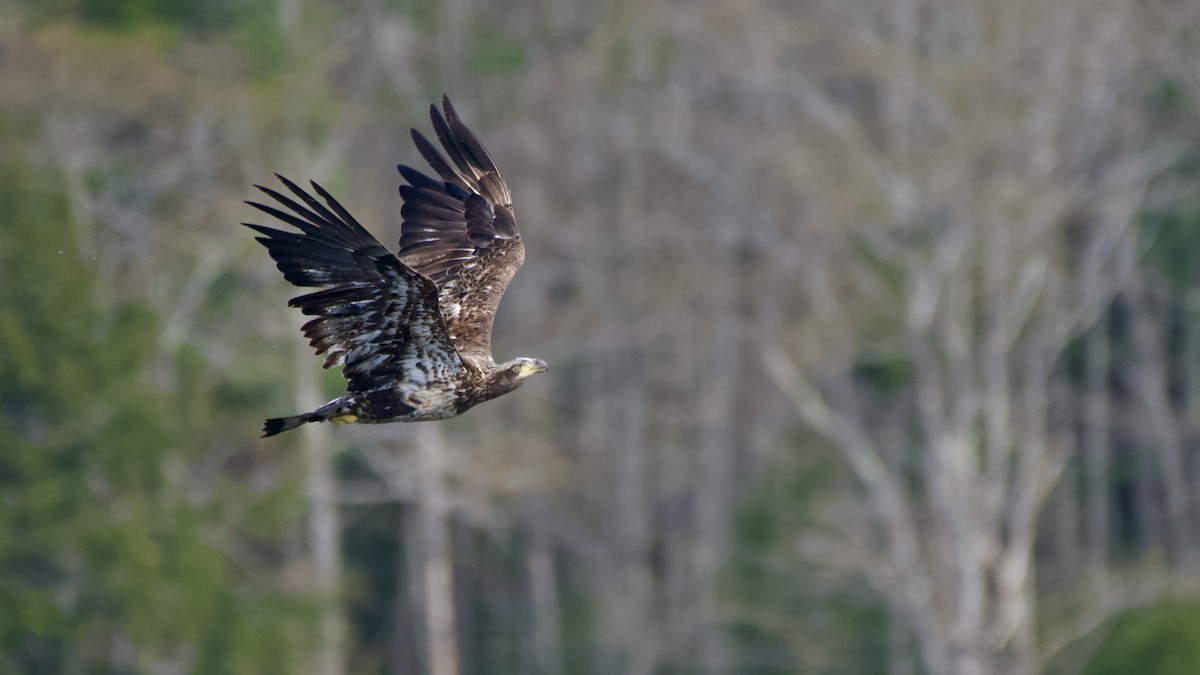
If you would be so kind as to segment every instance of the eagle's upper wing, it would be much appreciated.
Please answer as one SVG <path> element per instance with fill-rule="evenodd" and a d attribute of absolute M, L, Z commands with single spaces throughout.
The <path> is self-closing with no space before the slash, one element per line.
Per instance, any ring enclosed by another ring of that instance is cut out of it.
<path fill-rule="evenodd" d="M 280 179 L 305 205 L 266 187 L 256 186 L 292 213 L 251 201 L 247 203 L 301 231 L 296 233 L 245 223 L 263 236 L 257 238 L 267 249 L 287 281 L 297 286 L 320 287 L 324 290 L 292 298 L 288 304 L 315 318 L 305 324 L 302 331 L 319 354 L 326 354 L 324 367 L 342 366 L 351 391 L 369 390 L 395 380 L 445 381 L 462 372 L 463 363 L 448 334 L 438 308 L 438 289 L 430 279 L 411 269 L 379 243 L 340 204 L 315 182 L 311 186 L 326 201 L 324 205 L 298 186 L 279 175 Z"/>
<path fill-rule="evenodd" d="M 412 129 L 412 138 L 418 150 L 442 180 L 437 180 L 405 165 L 398 167 L 408 184 L 398 188 L 404 200 L 399 257 L 407 264 L 437 283 L 441 309 L 452 341 L 464 358 L 475 363 L 492 363 L 490 339 L 495 314 L 502 295 L 524 259 L 524 248 L 517 230 L 510 193 L 495 164 L 477 137 L 461 122 L 447 97 L 443 97 L 444 115 L 431 105 L 431 119 L 437 136 L 450 162 L 420 133 Z"/>

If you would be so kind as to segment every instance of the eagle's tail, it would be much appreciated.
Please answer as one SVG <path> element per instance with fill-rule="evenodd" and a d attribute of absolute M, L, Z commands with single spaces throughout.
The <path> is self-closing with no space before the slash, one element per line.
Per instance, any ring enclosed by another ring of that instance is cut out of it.
<path fill-rule="evenodd" d="M 328 421 L 338 424 L 351 424 L 359 421 L 359 415 L 354 412 L 356 400 L 352 394 L 332 400 L 315 411 L 282 418 L 272 418 L 265 420 L 263 427 L 263 437 L 273 436 L 298 427 L 309 422 L 319 422 Z"/>
<path fill-rule="evenodd" d="M 325 418 L 315 413 L 305 413 L 297 415 L 281 418 L 274 418 L 266 419 L 263 425 L 263 437 L 273 436 L 278 434 L 298 427 L 308 422 L 320 421 Z"/>

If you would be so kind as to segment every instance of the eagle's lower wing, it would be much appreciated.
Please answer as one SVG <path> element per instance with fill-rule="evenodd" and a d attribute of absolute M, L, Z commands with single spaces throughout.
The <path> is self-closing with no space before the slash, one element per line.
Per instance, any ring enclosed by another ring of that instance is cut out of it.
<path fill-rule="evenodd" d="M 438 286 L 441 311 L 454 345 L 463 357 L 474 362 L 491 362 L 490 334 L 500 299 L 524 259 L 524 248 L 517 230 L 510 192 L 492 159 L 476 136 L 460 121 L 448 98 L 443 97 L 444 115 L 431 105 L 431 120 L 449 161 L 415 128 L 411 134 L 416 147 L 442 180 L 437 180 L 405 165 L 398 167 L 408 184 L 399 187 L 404 202 L 399 257 L 408 265 L 433 280 Z"/>
<path fill-rule="evenodd" d="M 428 278 L 404 264 L 364 229 L 340 204 L 315 182 L 311 186 L 326 201 L 324 205 L 298 186 L 279 175 L 289 190 L 303 201 L 303 205 L 269 188 L 256 186 L 292 213 L 259 203 L 247 202 L 252 206 L 300 230 L 299 234 L 246 223 L 263 236 L 257 238 L 267 249 L 288 282 L 301 287 L 323 287 L 323 290 L 293 298 L 288 304 L 315 318 L 304 325 L 303 331 L 318 354 L 325 354 L 324 368 L 341 366 L 351 391 L 369 390 L 396 380 L 433 382 L 449 380 L 462 371 L 463 363 L 451 341 L 439 311 L 437 286 Z"/>

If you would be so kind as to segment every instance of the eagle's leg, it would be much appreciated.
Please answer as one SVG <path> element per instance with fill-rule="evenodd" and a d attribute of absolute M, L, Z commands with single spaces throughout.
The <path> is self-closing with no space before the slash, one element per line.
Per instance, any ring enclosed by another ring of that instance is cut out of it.
<path fill-rule="evenodd" d="M 298 427 L 306 423 L 328 421 L 338 424 L 347 424 L 359 422 L 359 417 L 353 410 L 353 406 L 349 396 L 336 399 L 322 406 L 315 411 L 282 418 L 272 418 L 265 420 L 263 427 L 263 437 L 269 437 Z"/>

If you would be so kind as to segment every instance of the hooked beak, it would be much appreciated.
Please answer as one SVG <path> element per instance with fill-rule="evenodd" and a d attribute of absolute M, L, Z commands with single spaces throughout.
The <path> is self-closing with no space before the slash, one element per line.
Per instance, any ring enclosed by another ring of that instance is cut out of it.
<path fill-rule="evenodd" d="M 532 375 L 549 371 L 547 364 L 542 359 L 533 359 L 533 360 L 523 362 L 520 373 L 520 377 L 523 379 Z"/>

